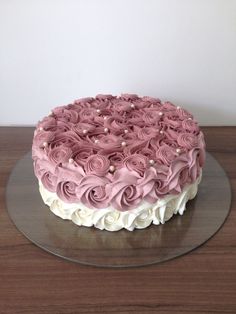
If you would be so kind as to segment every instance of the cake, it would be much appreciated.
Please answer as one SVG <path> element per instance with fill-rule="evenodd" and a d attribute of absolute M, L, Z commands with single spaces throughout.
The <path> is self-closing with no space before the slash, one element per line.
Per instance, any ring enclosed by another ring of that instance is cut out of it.
<path fill-rule="evenodd" d="M 79 99 L 68 105 L 56 107 L 37 124 L 34 134 L 32 152 L 34 171 L 39 183 L 39 190 L 43 200 L 53 213 L 61 218 L 70 220 L 79 226 L 94 227 L 104 230 L 117 231 L 123 228 L 131 231 L 145 228 L 152 224 L 156 225 L 163 224 L 175 214 L 183 214 L 186 208 L 186 203 L 196 196 L 202 173 L 205 157 L 205 144 L 203 134 L 193 116 L 186 110 L 167 101 L 163 102 L 156 98 L 146 96 L 140 97 L 134 94 L 124 94 L 117 96 L 99 94 L 95 98 L 91 97 Z"/>

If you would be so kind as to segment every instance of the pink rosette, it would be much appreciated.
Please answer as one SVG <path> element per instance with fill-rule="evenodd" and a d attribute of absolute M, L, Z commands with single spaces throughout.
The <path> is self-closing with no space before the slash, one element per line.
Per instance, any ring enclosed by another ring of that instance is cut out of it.
<path fill-rule="evenodd" d="M 55 115 L 57 119 L 58 120 L 66 122 L 77 123 L 79 120 L 78 112 L 74 110 L 70 109 L 70 110 L 65 106 L 60 106 L 62 107 L 57 107 L 54 109 L 53 110 L 53 115 Z"/>
<path fill-rule="evenodd" d="M 163 120 L 164 124 L 168 127 L 166 128 L 170 128 L 170 127 L 175 129 L 176 128 L 180 128 L 182 125 L 181 121 L 178 119 L 179 118 L 173 115 L 171 116 L 170 114 L 169 116 L 165 116 Z"/>
<path fill-rule="evenodd" d="M 145 171 L 147 170 L 148 164 L 148 160 L 146 156 L 139 154 L 135 154 L 128 156 L 123 160 L 123 164 L 128 170 L 137 172 L 140 176 L 143 176 Z"/>
<path fill-rule="evenodd" d="M 51 140 L 50 146 L 51 148 L 58 147 L 62 145 L 71 147 L 76 144 L 76 143 L 81 142 L 81 137 L 73 131 L 68 131 L 62 133 L 60 132 L 56 133 L 55 137 L 52 142 Z"/>
<path fill-rule="evenodd" d="M 96 127 L 95 125 L 91 123 L 87 123 L 83 122 L 84 123 L 80 123 L 72 126 L 71 129 L 73 131 L 79 135 L 84 137 L 84 136 L 88 135 L 93 136 L 94 134 L 93 132 L 95 131 Z M 87 133 L 84 133 L 85 132 Z"/>
<path fill-rule="evenodd" d="M 81 98 L 74 101 L 75 104 L 79 104 L 80 106 L 85 108 L 88 107 L 88 103 L 89 104 L 95 99 L 92 97 L 84 97 L 86 98 Z M 86 106 L 83 106 L 84 105 Z"/>
<path fill-rule="evenodd" d="M 117 135 L 123 134 L 125 129 L 126 129 L 126 125 L 123 118 L 121 116 L 117 115 L 115 115 L 108 117 L 104 122 L 104 126 L 106 129 L 107 127 L 110 133 Z"/>
<path fill-rule="evenodd" d="M 91 156 L 87 159 L 85 164 L 84 167 L 86 174 L 94 174 L 98 176 L 104 176 L 108 173 L 110 165 L 109 159 L 105 156 L 96 154 Z"/>
<path fill-rule="evenodd" d="M 94 175 L 87 175 L 81 180 L 79 185 L 76 190 L 76 192 L 77 196 L 84 205 L 90 208 L 95 208 L 99 209 L 108 207 L 109 205 L 109 200 L 108 195 L 106 192 L 106 187 L 109 183 L 110 181 L 106 178 L 99 177 Z"/>
<path fill-rule="evenodd" d="M 123 166 L 124 154 L 121 152 L 116 152 L 114 153 L 109 156 L 110 164 L 116 168 L 114 169 L 118 169 L 122 167 Z"/>
<path fill-rule="evenodd" d="M 177 111 L 179 118 L 183 120 L 186 119 L 193 119 L 193 115 L 191 114 L 186 110 L 182 108 L 179 108 Z"/>
<path fill-rule="evenodd" d="M 75 163 L 75 164 L 79 165 L 83 167 L 86 163 L 87 159 L 92 155 L 94 154 L 94 150 L 92 146 L 86 145 L 84 144 L 86 143 L 80 143 L 80 145 L 77 145 L 73 147 L 73 153 L 72 157 Z"/>
<path fill-rule="evenodd" d="M 47 154 L 49 161 L 56 165 L 59 165 L 60 163 L 64 163 L 68 162 L 72 155 L 72 149 L 66 146 L 62 145 L 61 146 L 52 148 L 50 147 Z"/>
<path fill-rule="evenodd" d="M 144 125 L 146 126 L 153 125 L 157 125 L 159 121 L 160 120 L 161 120 L 160 112 L 162 112 L 163 111 L 158 111 L 157 108 L 146 108 L 142 109 Z"/>
<path fill-rule="evenodd" d="M 166 165 L 170 165 L 172 162 L 176 157 L 176 150 L 172 147 L 168 145 L 164 144 L 165 145 L 160 146 L 156 152 L 156 159 L 161 163 Z"/>
<path fill-rule="evenodd" d="M 143 113 L 141 111 L 137 110 L 132 110 L 132 112 L 131 110 L 127 116 L 128 121 L 127 122 L 129 126 L 135 125 L 138 126 L 143 127 L 144 123 L 143 118 Z"/>
<path fill-rule="evenodd" d="M 47 131 L 41 130 L 43 131 L 38 130 L 36 133 L 35 137 L 34 135 L 33 146 L 43 148 L 45 144 L 51 143 L 54 140 L 55 136 L 55 132 L 51 131 Z"/>
<path fill-rule="evenodd" d="M 137 136 L 139 140 L 145 140 L 143 141 L 150 140 L 152 138 L 158 137 L 157 136 L 159 133 L 158 129 L 153 127 L 150 127 L 146 126 L 148 127 L 139 128 L 137 131 Z"/>
<path fill-rule="evenodd" d="M 102 101 L 115 99 L 116 97 L 110 94 L 99 94 L 97 95 L 96 96 L 97 101 L 98 100 L 102 100 Z"/>
<path fill-rule="evenodd" d="M 45 171 L 41 177 L 41 181 L 43 185 L 48 191 L 52 192 L 56 192 L 57 184 L 57 176 L 52 173 L 53 172 L 47 171 L 46 172 Z"/>
<path fill-rule="evenodd" d="M 109 195 L 109 199 L 112 206 L 116 209 L 120 211 L 126 211 L 134 208 L 138 206 L 141 202 L 143 193 L 141 188 L 137 184 L 137 182 L 140 177 L 137 172 L 131 171 L 125 168 L 123 168 L 116 171 L 113 177 L 113 183 L 106 185 L 106 194 Z"/>
<path fill-rule="evenodd" d="M 37 124 L 37 131 L 40 127 L 41 128 L 45 131 L 52 131 L 52 132 L 56 131 L 57 127 L 57 122 L 55 118 L 56 117 L 48 116 L 46 117 L 41 121 Z"/>
<path fill-rule="evenodd" d="M 80 121 L 83 122 L 92 123 L 94 119 L 95 116 L 97 116 L 97 113 L 95 108 L 91 108 L 85 107 L 83 108 L 82 108 L 79 114 L 80 118 Z"/>
<path fill-rule="evenodd" d="M 164 111 L 171 112 L 176 110 L 177 108 L 175 105 L 168 101 L 165 101 L 162 105 L 163 112 Z"/>
<path fill-rule="evenodd" d="M 170 192 L 174 194 L 179 193 L 181 192 L 184 185 L 188 180 L 188 174 L 189 168 L 188 159 L 186 155 L 182 155 L 178 157 L 172 162 L 172 163 L 169 168 L 169 172 L 166 181 L 169 187 Z"/>
<path fill-rule="evenodd" d="M 188 120 L 183 120 L 182 122 L 182 126 L 183 130 L 187 131 L 191 133 L 198 133 L 199 131 L 199 127 L 197 123 L 194 120 L 190 119 L 186 119 Z"/>
<path fill-rule="evenodd" d="M 126 100 L 126 101 L 130 101 L 135 100 L 139 98 L 138 95 L 134 94 L 123 93 L 125 94 L 121 94 L 120 98 Z"/>
<path fill-rule="evenodd" d="M 157 105 L 157 104 L 160 105 L 161 105 L 161 100 L 158 98 L 156 98 L 148 96 L 143 96 L 142 99 L 144 102 L 149 102 L 149 103 Z"/>
<path fill-rule="evenodd" d="M 57 175 L 57 168 L 53 165 L 49 161 L 44 159 L 40 159 L 36 157 L 34 160 L 34 171 L 36 176 L 40 181 L 44 173 L 48 172 L 55 173 L 53 174 Z"/>
<path fill-rule="evenodd" d="M 96 138 L 98 139 L 97 146 L 101 149 L 113 149 L 117 148 L 121 146 L 121 142 L 122 142 L 121 138 L 112 134 L 108 134 L 106 135 L 100 135 Z"/>
<path fill-rule="evenodd" d="M 194 135 L 190 133 L 180 133 L 177 139 L 177 143 L 180 144 L 178 145 L 188 150 L 198 146 L 198 138 Z"/>
<path fill-rule="evenodd" d="M 57 185 L 56 192 L 58 197 L 62 200 L 67 203 L 75 203 L 79 201 L 79 199 L 76 195 L 76 189 L 78 185 L 75 182 L 71 181 L 60 181 Z"/>

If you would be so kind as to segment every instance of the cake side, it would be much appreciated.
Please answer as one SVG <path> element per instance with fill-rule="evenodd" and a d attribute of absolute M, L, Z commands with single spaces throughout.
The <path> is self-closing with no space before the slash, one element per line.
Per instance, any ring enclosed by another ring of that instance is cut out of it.
<path fill-rule="evenodd" d="M 120 217 L 127 217 L 127 211 L 132 216 L 133 212 L 145 204 L 147 208 L 156 208 L 159 203 L 166 198 L 181 196 L 185 191 L 186 187 L 198 184 L 205 158 L 205 144 L 203 135 L 192 115 L 185 110 L 168 102 L 163 103 L 158 99 L 147 97 L 140 97 L 136 95 L 124 94 L 119 97 L 110 95 L 99 95 L 94 98 L 79 99 L 72 104 L 55 108 L 49 115 L 39 122 L 36 128 L 33 141 L 32 152 L 35 173 L 40 183 L 40 190 L 43 198 L 48 203 L 47 196 L 51 193 L 54 199 L 54 210 L 56 202 L 65 208 L 72 208 L 75 203 L 78 208 L 86 208 L 87 212 L 95 211 L 96 216 L 109 208 Z M 98 227 L 98 223 L 92 224 Z"/>
<path fill-rule="evenodd" d="M 175 214 L 183 215 L 186 208 L 186 203 L 197 195 L 198 185 L 201 182 L 201 174 L 194 183 L 186 185 L 182 191 L 182 192 L 177 195 L 168 195 L 159 200 L 154 204 L 150 204 L 144 201 L 136 208 L 128 211 L 119 211 L 111 206 L 103 209 L 91 209 L 85 206 L 81 203 L 77 203 L 71 204 L 63 202 L 56 194 L 51 192 L 46 189 L 40 181 L 39 184 L 39 190 L 45 204 L 49 206 L 50 210 L 56 215 L 61 218 L 70 220 L 80 226 L 92 227 L 93 226 L 101 230 L 113 231 L 117 231 L 123 228 L 132 231 L 135 229 L 144 229 L 153 223 L 156 225 L 163 224 L 171 218 Z"/>

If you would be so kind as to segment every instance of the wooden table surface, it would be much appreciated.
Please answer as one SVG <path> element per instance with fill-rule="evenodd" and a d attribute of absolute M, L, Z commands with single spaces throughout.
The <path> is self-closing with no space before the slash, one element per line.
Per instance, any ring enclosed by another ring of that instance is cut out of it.
<path fill-rule="evenodd" d="M 12 313 L 61 313 L 65 314 L 80 313 L 176 313 L 236 313 L 236 127 L 204 127 L 208 151 L 212 153 L 226 171 L 230 179 L 232 188 L 232 202 L 230 215 L 223 226 L 216 235 L 201 247 L 186 255 L 161 264 L 137 268 L 118 269 L 100 268 L 85 266 L 63 260 L 48 253 L 37 247 L 24 237 L 15 227 L 9 218 L 5 204 L 5 188 L 8 177 L 15 162 L 31 149 L 33 128 L 14 127 L 0 127 L 0 312 L 5 314 Z"/>

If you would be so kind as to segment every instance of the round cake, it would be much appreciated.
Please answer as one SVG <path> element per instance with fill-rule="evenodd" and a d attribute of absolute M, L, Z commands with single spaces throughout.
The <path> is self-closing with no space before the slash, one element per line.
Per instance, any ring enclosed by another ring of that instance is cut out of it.
<path fill-rule="evenodd" d="M 102 230 L 117 231 L 124 228 L 130 231 L 146 228 L 152 223 L 156 225 L 164 223 L 177 213 L 182 215 L 185 210 L 187 201 L 195 197 L 201 178 L 205 157 L 205 144 L 203 134 L 193 116 L 184 109 L 169 102 L 162 102 L 158 99 L 146 96 L 142 97 L 132 94 L 122 94 L 121 96 L 103 95 L 98 95 L 94 98 L 81 98 L 65 106 L 56 107 L 38 123 L 33 137 L 32 155 L 34 163 L 34 171 L 39 183 L 39 190 L 43 200 L 54 214 L 64 219 L 68 219 L 80 226 L 95 227 Z"/>

